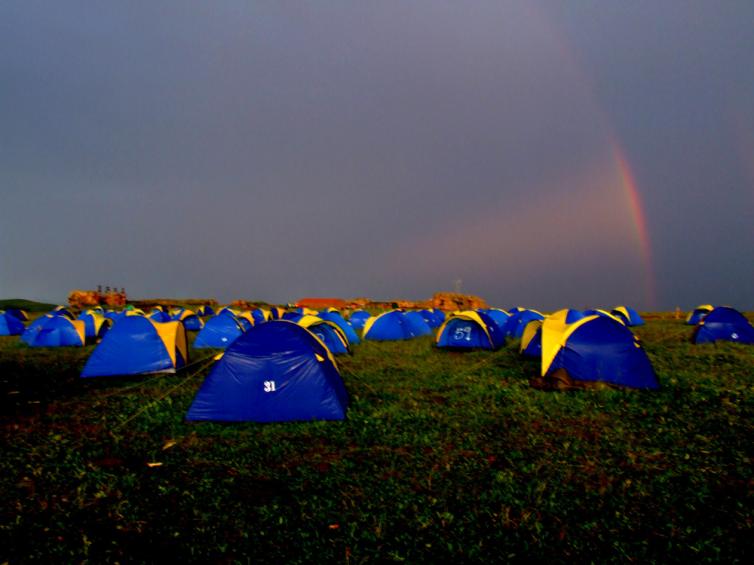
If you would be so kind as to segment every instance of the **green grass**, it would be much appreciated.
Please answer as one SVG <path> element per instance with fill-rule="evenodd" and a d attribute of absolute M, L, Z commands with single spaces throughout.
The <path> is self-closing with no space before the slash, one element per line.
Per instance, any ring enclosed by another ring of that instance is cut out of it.
<path fill-rule="evenodd" d="M 0 384 L 2 396 L 0 479 L 0 561 L 88 562 L 338 562 L 663 561 L 749 561 L 754 543 L 754 347 L 729 344 L 694 346 L 687 341 L 692 329 L 679 321 L 660 319 L 638 329 L 663 386 L 655 393 L 612 390 L 546 393 L 527 386 L 538 365 L 519 357 L 514 341 L 498 352 L 450 353 L 434 349 L 429 338 L 407 343 L 366 343 L 356 347 L 353 356 L 338 359 L 351 403 L 346 421 L 278 424 L 188 424 L 182 419 L 207 370 L 160 377 L 82 380 L 77 377 L 90 349 L 36 350 L 19 346 L 17 338 L 0 338 Z"/>

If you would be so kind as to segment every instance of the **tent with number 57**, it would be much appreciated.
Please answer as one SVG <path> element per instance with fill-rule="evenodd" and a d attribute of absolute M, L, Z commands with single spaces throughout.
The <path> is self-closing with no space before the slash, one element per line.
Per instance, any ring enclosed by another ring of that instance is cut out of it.
<path fill-rule="evenodd" d="M 505 342 L 504 335 L 492 318 L 485 313 L 472 311 L 466 311 L 453 314 L 443 323 L 438 332 L 436 340 L 437 347 L 452 349 L 483 349 L 496 350 L 503 346 Z"/>

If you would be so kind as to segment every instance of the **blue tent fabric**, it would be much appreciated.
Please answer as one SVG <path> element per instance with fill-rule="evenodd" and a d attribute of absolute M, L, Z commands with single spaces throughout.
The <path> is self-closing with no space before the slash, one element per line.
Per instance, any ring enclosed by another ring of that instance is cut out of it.
<path fill-rule="evenodd" d="M 112 322 L 106 318 L 104 323 L 98 328 L 96 326 L 95 316 L 88 312 L 84 312 L 78 316 L 78 319 L 84 321 L 86 338 L 93 339 L 99 339 L 107 332 Z"/>
<path fill-rule="evenodd" d="M 548 376 L 558 369 L 564 369 L 573 380 L 588 382 L 604 382 L 620 386 L 652 390 L 660 388 L 657 377 L 645 351 L 640 346 L 634 334 L 625 326 L 607 317 L 597 317 L 582 324 L 573 331 L 557 354 L 547 372 Z"/>
<path fill-rule="evenodd" d="M 335 323 L 343 332 L 351 345 L 356 345 L 360 343 L 360 339 L 353 328 L 342 316 L 339 312 L 331 311 L 333 312 L 322 312 L 317 316 L 321 319 Z"/>
<path fill-rule="evenodd" d="M 421 313 L 416 311 L 404 312 L 404 318 L 414 336 L 423 336 L 432 334 L 432 330 L 425 320 Z"/>
<path fill-rule="evenodd" d="M 127 316 L 118 321 L 108 332 L 90 356 L 82 372 L 81 377 L 119 376 L 165 372 L 173 373 L 187 363 L 180 350 L 187 351 L 187 343 L 175 350 L 176 363 L 174 363 L 166 346 L 155 327 L 155 323 L 143 316 Z M 177 338 L 185 340 L 185 331 L 182 330 Z"/>
<path fill-rule="evenodd" d="M 349 322 L 353 328 L 359 330 L 363 329 L 365 323 L 367 319 L 372 316 L 367 312 L 362 310 L 358 310 L 353 312 L 349 318 Z"/>
<path fill-rule="evenodd" d="M 327 323 L 319 323 L 317 324 L 308 326 L 307 329 L 325 344 L 329 351 L 334 355 L 342 355 L 347 354 L 350 352 L 347 344 L 343 343 L 342 338 L 336 333 L 339 331 Z"/>
<path fill-rule="evenodd" d="M 203 326 L 203 322 L 199 316 L 195 315 L 190 315 L 181 320 L 187 330 L 194 331 L 200 331 Z"/>
<path fill-rule="evenodd" d="M 495 308 L 490 308 L 486 309 L 478 309 L 477 312 L 486 314 L 488 316 L 496 323 L 499 329 L 505 332 L 505 327 L 510 316 L 510 315 L 503 311 L 499 309 Z"/>
<path fill-rule="evenodd" d="M 366 329 L 364 336 L 364 340 L 383 341 L 406 340 L 416 337 L 412 330 L 411 325 L 405 319 L 403 312 L 395 310 L 377 316 Z"/>
<path fill-rule="evenodd" d="M 244 331 L 247 331 L 253 327 L 253 324 L 247 318 L 243 317 L 235 317 L 234 315 L 234 319 L 236 319 L 239 323 Z"/>
<path fill-rule="evenodd" d="M 420 313 L 430 328 L 434 329 L 440 327 L 445 320 L 445 315 L 441 310 L 429 309 L 422 309 Z"/>
<path fill-rule="evenodd" d="M 18 308 L 9 308 L 5 309 L 5 315 L 10 315 L 16 318 L 21 321 L 28 321 L 29 317 L 27 313 L 23 310 Z"/>
<path fill-rule="evenodd" d="M 709 310 L 698 308 L 694 310 L 686 323 L 694 326 L 700 323 L 710 312 Z"/>
<path fill-rule="evenodd" d="M 481 326 L 476 320 L 463 316 L 449 317 L 437 338 L 437 346 L 441 348 L 456 349 L 477 349 L 496 350 L 503 346 L 505 342 L 504 335 L 492 318 L 483 313 L 476 312 L 486 327 Z"/>
<path fill-rule="evenodd" d="M 206 321 L 204 326 L 197 335 L 193 343 L 193 347 L 198 349 L 205 348 L 226 348 L 231 344 L 246 331 L 240 321 L 235 316 L 224 314 L 213 316 Z M 252 327 L 249 323 L 249 329 Z"/>
<path fill-rule="evenodd" d="M 49 321 L 53 316 L 49 314 L 46 314 L 34 320 L 26 327 L 27 332 L 33 328 L 37 328 L 43 325 Z"/>
<path fill-rule="evenodd" d="M 214 308 L 210 305 L 203 305 L 205 306 L 200 306 L 197 312 L 198 315 L 202 317 L 207 317 L 214 316 L 215 312 Z"/>
<path fill-rule="evenodd" d="M 504 332 L 506 337 L 520 338 L 527 324 L 534 320 L 543 320 L 544 316 L 537 312 L 530 310 L 519 310 L 510 316 L 506 324 Z"/>
<path fill-rule="evenodd" d="M 166 312 L 160 310 L 156 310 L 151 315 L 150 313 L 149 318 L 157 322 L 161 322 L 162 323 L 167 322 L 172 320 L 172 317 Z"/>
<path fill-rule="evenodd" d="M 264 323 L 266 320 L 264 312 L 260 309 L 254 309 L 251 313 L 254 320 L 255 324 Z"/>
<path fill-rule="evenodd" d="M 595 315 L 603 317 L 609 317 L 606 312 L 598 309 L 587 309 L 582 312 L 585 317 Z"/>
<path fill-rule="evenodd" d="M 47 315 L 36 320 L 28 326 L 22 335 L 21 340 L 28 345 L 32 347 L 53 347 L 84 346 L 83 336 L 78 332 L 72 320 L 63 315 Z"/>
<path fill-rule="evenodd" d="M 67 309 L 63 307 L 57 307 L 48 313 L 49 315 L 56 316 L 63 316 L 73 320 L 74 318 L 73 314 Z"/>
<path fill-rule="evenodd" d="M 21 335 L 25 330 L 24 323 L 14 315 L 4 312 L 0 312 L 0 336 L 6 336 Z"/>
<path fill-rule="evenodd" d="M 636 310 L 627 306 L 623 306 L 628 313 L 628 317 L 621 311 L 616 308 L 612 310 L 611 314 L 619 317 L 624 320 L 627 326 L 637 326 L 642 325 L 645 323 L 644 321 Z"/>
<path fill-rule="evenodd" d="M 565 321 L 568 325 L 584 318 L 585 314 L 578 310 L 572 309 L 568 309 L 566 314 Z"/>
<path fill-rule="evenodd" d="M 693 339 L 695 344 L 709 343 L 717 341 L 728 341 L 746 344 L 754 344 L 754 327 L 741 312 L 729 307 L 715 307 L 697 326 L 694 332 Z"/>
<path fill-rule="evenodd" d="M 345 418 L 348 402 L 348 395 L 339 373 L 326 348 L 307 330 L 290 321 L 278 320 L 256 326 L 233 343 L 214 367 L 200 388 L 186 416 L 187 420 L 275 422 L 321 420 L 341 420 Z"/>
<path fill-rule="evenodd" d="M 284 313 L 282 319 L 294 322 L 298 322 L 300 320 L 304 317 L 304 315 L 298 312 L 293 311 L 289 311 L 289 312 Z"/>

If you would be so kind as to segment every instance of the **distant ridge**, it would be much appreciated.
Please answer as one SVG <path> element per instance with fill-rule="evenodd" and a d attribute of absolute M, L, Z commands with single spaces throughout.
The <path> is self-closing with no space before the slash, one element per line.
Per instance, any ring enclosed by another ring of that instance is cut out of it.
<path fill-rule="evenodd" d="M 0 310 L 11 308 L 16 308 L 31 312 L 46 312 L 56 307 L 56 304 L 43 303 L 24 299 L 4 299 L 0 301 Z"/>

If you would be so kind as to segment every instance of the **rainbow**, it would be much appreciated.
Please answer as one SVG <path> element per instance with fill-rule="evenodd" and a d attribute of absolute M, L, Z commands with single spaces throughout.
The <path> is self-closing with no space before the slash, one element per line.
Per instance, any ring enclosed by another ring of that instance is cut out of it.
<path fill-rule="evenodd" d="M 636 239 L 644 271 L 644 292 L 647 308 L 655 308 L 657 304 L 657 292 L 650 233 L 641 195 L 625 151 L 617 136 L 615 128 L 608 114 L 600 103 L 593 81 L 569 40 L 567 35 L 553 18 L 549 16 L 544 8 L 531 1 L 526 4 L 529 15 L 542 26 L 543 33 L 556 46 L 564 64 L 574 75 L 591 101 L 597 118 L 605 129 L 621 189 L 626 198 L 631 221 L 635 228 Z"/>
<path fill-rule="evenodd" d="M 657 295 L 652 254 L 651 240 L 646 215 L 641 196 L 636 181 L 625 152 L 619 142 L 613 137 L 611 146 L 621 186 L 626 196 L 632 220 L 634 225 L 645 273 L 645 297 L 648 309 L 656 307 L 657 301 Z"/>

